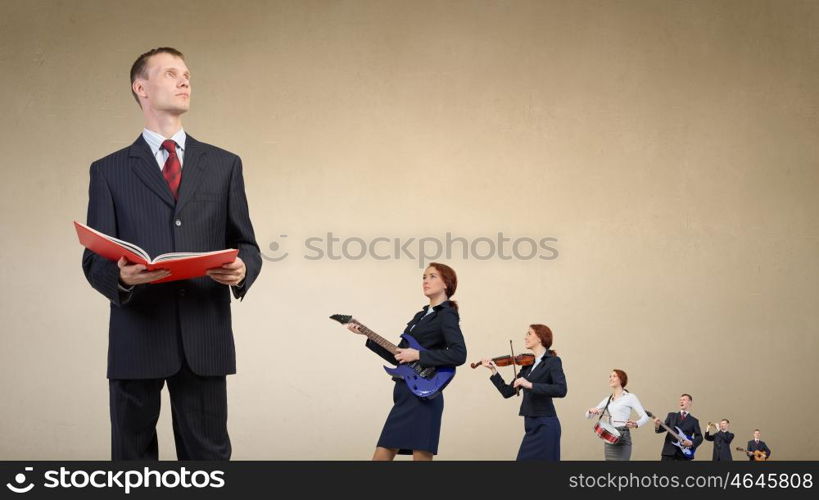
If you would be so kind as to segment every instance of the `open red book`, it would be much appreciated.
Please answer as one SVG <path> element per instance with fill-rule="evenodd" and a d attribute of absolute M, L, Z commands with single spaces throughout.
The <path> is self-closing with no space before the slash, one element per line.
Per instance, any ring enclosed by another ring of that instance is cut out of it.
<path fill-rule="evenodd" d="M 208 252 L 178 252 L 162 254 L 152 259 L 143 249 L 133 244 L 107 235 L 75 221 L 74 223 L 80 243 L 91 251 L 109 260 L 117 261 L 123 256 L 132 264 L 144 264 L 147 270 L 165 269 L 171 271 L 171 276 L 150 283 L 159 283 L 205 276 L 207 269 L 216 268 L 234 261 L 238 253 L 238 249 L 230 249 Z"/>

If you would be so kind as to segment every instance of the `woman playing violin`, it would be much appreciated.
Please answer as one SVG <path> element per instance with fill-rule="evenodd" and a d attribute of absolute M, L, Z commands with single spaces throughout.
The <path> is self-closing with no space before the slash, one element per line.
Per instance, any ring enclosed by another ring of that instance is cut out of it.
<path fill-rule="evenodd" d="M 552 399 L 566 397 L 567 387 L 561 360 L 551 348 L 553 339 L 552 331 L 546 325 L 534 324 L 529 327 L 524 340 L 525 347 L 533 352 L 531 359 L 525 355 L 517 356 L 514 361 L 520 361 L 520 364 L 525 365 L 512 383 L 506 384 L 497 370 L 498 364 L 492 359 L 483 359 L 480 364 L 492 372 L 490 379 L 505 399 L 523 391 L 523 398 L 519 414 L 524 417 L 524 428 L 525 432 L 516 460 L 536 460 L 559 461 L 561 428 Z"/>
<path fill-rule="evenodd" d="M 632 449 L 632 443 L 630 435 L 630 430 L 646 423 L 650 420 L 637 396 L 624 389 L 628 381 L 628 375 L 622 370 L 614 369 L 609 376 L 609 385 L 612 391 L 611 395 L 605 398 L 596 407 L 590 408 L 586 411 L 586 418 L 591 418 L 595 415 L 603 415 L 608 413 L 609 423 L 620 432 L 619 440 L 614 444 L 604 441 L 604 455 L 606 461 L 629 461 Z M 636 421 L 630 419 L 633 410 L 640 418 Z"/>

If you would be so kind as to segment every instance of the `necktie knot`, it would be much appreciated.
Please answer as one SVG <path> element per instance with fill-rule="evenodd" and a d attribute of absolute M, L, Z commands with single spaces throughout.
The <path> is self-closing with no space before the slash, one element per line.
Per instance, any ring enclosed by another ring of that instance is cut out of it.
<path fill-rule="evenodd" d="M 176 144 L 174 140 L 168 139 L 169 140 L 165 140 L 162 144 L 162 148 L 166 150 L 170 154 L 175 154 L 176 152 Z"/>

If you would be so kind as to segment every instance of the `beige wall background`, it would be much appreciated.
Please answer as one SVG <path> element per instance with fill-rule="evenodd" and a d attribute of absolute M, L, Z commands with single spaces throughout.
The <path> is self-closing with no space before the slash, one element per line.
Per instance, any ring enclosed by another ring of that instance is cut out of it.
<path fill-rule="evenodd" d="M 230 430 L 236 459 L 369 459 L 391 403 L 391 383 L 362 341 L 326 318 L 331 313 L 350 313 L 393 340 L 424 302 L 416 259 L 305 260 L 304 240 L 331 232 L 341 238 L 445 238 L 447 231 L 461 237 L 556 238 L 557 259 L 443 258 L 460 273 L 459 299 L 470 361 L 505 354 L 511 337 L 519 350 L 528 323 L 550 324 L 568 376 L 569 394 L 556 403 L 563 428 L 562 457 L 571 460 L 601 460 L 602 446 L 582 412 L 606 396 L 609 370 L 622 367 L 644 406 L 662 415 L 675 408 L 680 392 L 691 392 L 700 422 L 730 418 L 740 446 L 758 426 L 778 459 L 819 459 L 819 440 L 809 427 L 817 410 L 815 366 L 819 342 L 819 225 L 819 140 L 819 3 L 807 1 L 391 1 L 189 2 L 182 8 L 158 1 L 2 1 L 0 24 L 0 128 L 2 245 L 0 459 L 106 459 L 110 456 L 106 367 L 108 304 L 84 280 L 72 219 L 85 220 L 89 163 L 132 142 L 142 128 L 141 116 L 129 93 L 128 71 L 137 54 L 162 44 L 181 48 L 193 73 L 193 105 L 185 123 L 190 135 L 241 154 L 257 238 L 266 255 L 289 257 L 266 265 L 246 300 L 233 306 L 239 373 L 229 378 Z M 517 400 L 503 400 L 487 380 L 487 372 L 466 367 L 447 390 L 439 459 L 514 459 L 523 431 Z M 647 427 L 635 433 L 634 459 L 657 460 L 662 440 Z M 175 458 L 167 400 L 160 423 L 161 458 Z M 712 444 L 705 443 L 697 459 L 710 459 Z"/>

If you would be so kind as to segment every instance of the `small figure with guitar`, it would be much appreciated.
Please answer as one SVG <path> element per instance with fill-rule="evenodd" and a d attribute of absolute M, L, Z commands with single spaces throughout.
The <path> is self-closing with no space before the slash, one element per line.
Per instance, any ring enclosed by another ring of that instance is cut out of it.
<path fill-rule="evenodd" d="M 760 440 L 760 429 L 755 429 L 753 433 L 754 438 L 748 442 L 747 447 L 744 451 L 748 457 L 749 461 L 767 461 L 771 455 L 771 451 L 764 441 Z"/>
<path fill-rule="evenodd" d="M 727 418 L 723 418 L 719 423 L 719 428 L 717 431 L 717 426 L 710 422 L 707 425 L 704 437 L 705 440 L 714 442 L 712 461 L 732 461 L 730 445 L 735 435 L 729 431 L 730 422 Z M 711 429 L 715 431 L 711 435 Z"/>
<path fill-rule="evenodd" d="M 441 263 L 431 263 L 423 273 L 422 290 L 430 302 L 410 320 L 401 336 L 403 340 L 396 346 L 348 315 L 334 315 L 330 318 L 346 325 L 350 331 L 367 336 L 366 346 L 395 367 L 384 367 L 395 382 L 393 393 L 393 406 L 386 420 L 372 459 L 376 461 L 392 461 L 397 454 L 411 454 L 414 460 L 430 460 L 437 454 L 444 400 L 441 392 L 454 376 L 455 367 L 466 362 L 466 346 L 459 324 L 458 304 L 450 299 L 457 289 L 457 277 L 453 269 Z"/>
<path fill-rule="evenodd" d="M 492 372 L 490 380 L 504 398 L 510 398 L 523 392 L 519 415 L 524 417 L 524 436 L 518 451 L 517 460 L 560 461 L 560 446 L 561 428 L 552 399 L 566 397 L 567 386 L 561 360 L 551 348 L 554 335 L 548 326 L 541 324 L 530 325 L 524 338 L 524 346 L 534 354 L 509 355 L 491 359 L 484 359 L 477 363 L 473 363 L 471 367 L 484 366 Z M 520 372 L 516 374 L 512 382 L 507 384 L 498 372 L 498 365 L 506 365 L 508 357 L 512 365 L 519 364 L 523 366 Z"/>
<path fill-rule="evenodd" d="M 687 461 L 693 459 L 697 447 L 702 443 L 703 439 L 698 420 L 689 413 L 693 399 L 690 394 L 682 394 L 679 399 L 679 412 L 669 412 L 664 422 L 648 411 L 646 413 L 654 419 L 656 433 L 667 433 L 661 454 L 661 461 Z"/>

